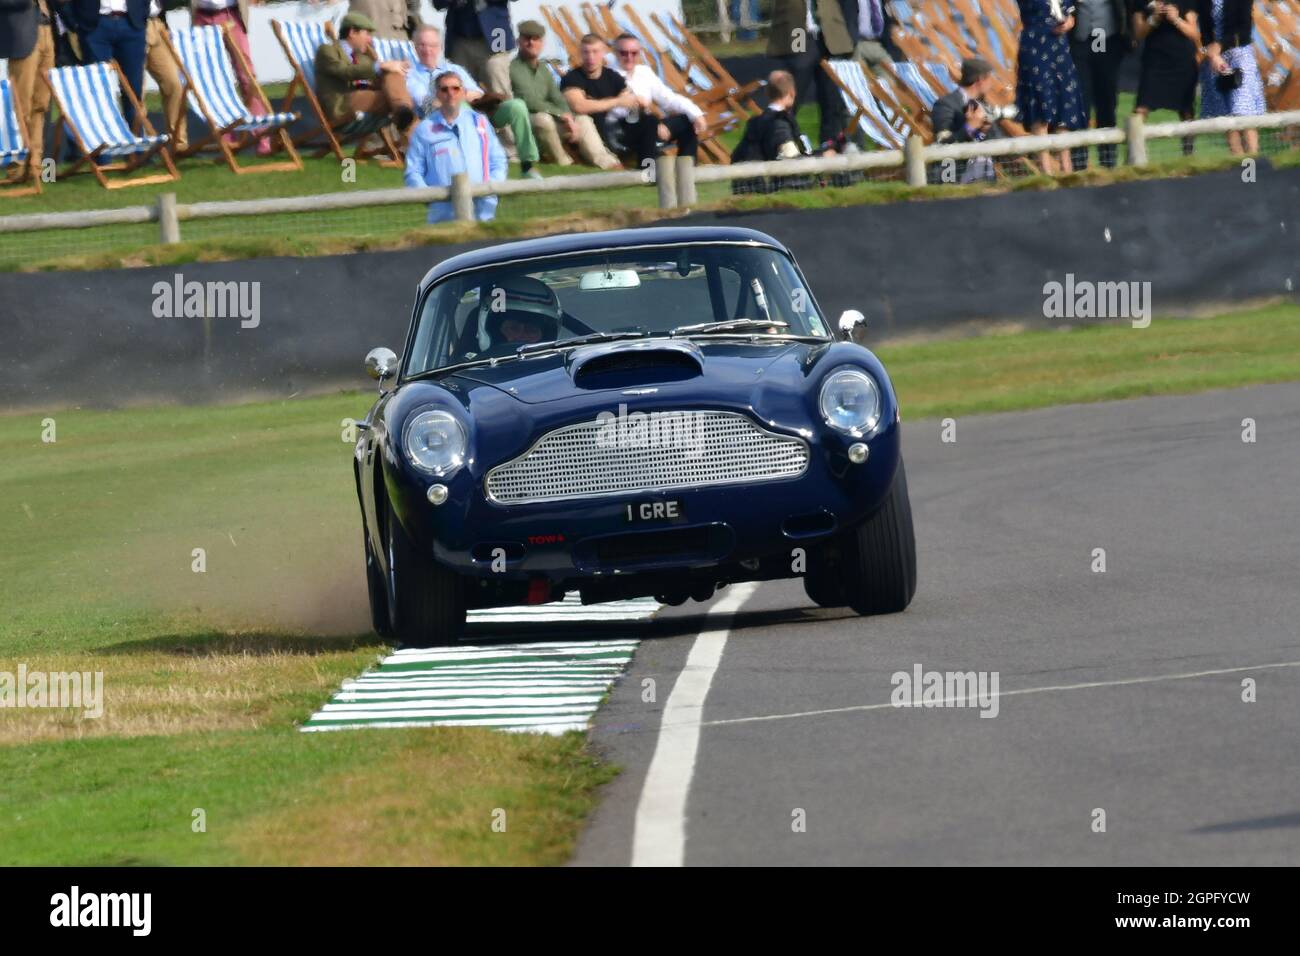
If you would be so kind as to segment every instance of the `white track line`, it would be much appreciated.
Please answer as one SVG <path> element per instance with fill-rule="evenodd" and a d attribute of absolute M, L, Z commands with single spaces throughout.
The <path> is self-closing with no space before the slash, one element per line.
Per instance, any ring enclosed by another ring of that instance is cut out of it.
<path fill-rule="evenodd" d="M 696 638 L 665 706 L 655 751 L 648 769 L 636 811 L 631 864 L 635 866 L 682 866 L 684 859 L 686 804 L 699 745 L 703 706 L 727 642 L 731 617 L 758 587 L 756 583 L 734 585 L 729 593 L 709 609 L 708 617 L 727 617 L 727 626 L 701 633 Z"/>
<path fill-rule="evenodd" d="M 1166 674 L 1108 681 L 1100 681 L 1017 689 L 988 696 L 999 698 L 1051 692 L 1113 687 L 1192 679 L 1272 669 L 1300 667 L 1300 661 L 1292 661 L 1191 672 Z M 896 705 L 891 702 L 848 706 L 844 707 L 769 715 L 701 721 L 699 726 L 719 726 L 876 710 L 895 709 L 917 706 L 912 704 Z M 965 702 L 964 698 L 957 697 L 930 703 L 931 707 Z"/>

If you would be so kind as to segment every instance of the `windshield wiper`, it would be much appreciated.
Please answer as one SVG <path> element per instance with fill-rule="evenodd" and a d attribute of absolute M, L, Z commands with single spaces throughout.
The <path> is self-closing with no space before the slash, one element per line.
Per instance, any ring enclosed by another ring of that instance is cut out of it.
<path fill-rule="evenodd" d="M 761 320 L 745 318 L 725 321 L 705 323 L 676 327 L 669 332 L 669 336 L 753 331 L 770 328 L 789 328 L 789 323 L 778 320 Z"/>
<path fill-rule="evenodd" d="M 567 339 L 533 343 L 521 346 L 516 351 L 517 355 L 523 355 L 538 351 L 566 348 L 592 343 L 644 337 L 648 334 L 643 331 L 624 331 L 620 332 L 598 332 Z"/>
<path fill-rule="evenodd" d="M 494 366 L 502 362 L 519 360 L 519 355 L 505 355 L 501 356 L 480 358 L 427 370 L 414 375 L 408 376 L 408 380 L 416 380 L 440 375 L 469 368 L 485 366 Z"/>

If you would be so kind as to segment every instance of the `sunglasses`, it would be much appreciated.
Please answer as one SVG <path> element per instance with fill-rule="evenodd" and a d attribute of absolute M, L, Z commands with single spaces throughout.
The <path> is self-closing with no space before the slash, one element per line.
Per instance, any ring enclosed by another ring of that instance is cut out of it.
<path fill-rule="evenodd" d="M 621 58 L 629 58 L 638 56 L 640 52 L 638 48 L 633 50 L 621 50 L 617 51 L 617 55 Z"/>
<path fill-rule="evenodd" d="M 453 92 L 459 92 L 463 90 L 462 85 L 440 85 L 438 88 L 438 92 L 442 93 Z"/>

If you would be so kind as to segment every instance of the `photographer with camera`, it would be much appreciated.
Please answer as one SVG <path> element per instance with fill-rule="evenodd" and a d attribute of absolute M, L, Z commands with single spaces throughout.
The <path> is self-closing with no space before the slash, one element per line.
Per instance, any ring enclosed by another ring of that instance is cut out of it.
<path fill-rule="evenodd" d="M 1135 113 L 1144 116 L 1153 110 L 1168 109 L 1176 111 L 1182 120 L 1193 119 L 1197 71 L 1196 62 L 1199 33 L 1195 0 L 1137 0 L 1132 8 L 1132 27 L 1135 40 L 1142 42 L 1141 71 L 1135 109 Z M 1193 138 L 1186 137 L 1182 146 L 1185 154 L 1192 152 Z"/>
<path fill-rule="evenodd" d="M 982 58 L 968 58 L 961 62 L 961 74 L 956 88 L 936 100 L 931 109 L 931 123 L 938 143 L 959 143 L 1001 138 L 1004 134 L 997 121 L 1014 115 L 1014 110 L 1009 108 L 1011 115 L 1004 115 L 1003 109 L 989 104 L 987 98 L 996 83 L 992 65 Z M 981 179 L 991 179 L 994 175 L 991 162 L 985 158 L 969 162 L 959 161 L 956 171 L 956 180 L 963 183 Z"/>
<path fill-rule="evenodd" d="M 1201 69 L 1201 117 L 1260 115 L 1266 111 L 1263 88 L 1252 43 L 1253 23 L 1253 0 L 1198 0 L 1201 39 L 1205 56 Z M 1243 131 L 1228 131 L 1226 141 L 1233 154 L 1258 153 L 1258 130 L 1245 130 L 1243 151 Z"/>

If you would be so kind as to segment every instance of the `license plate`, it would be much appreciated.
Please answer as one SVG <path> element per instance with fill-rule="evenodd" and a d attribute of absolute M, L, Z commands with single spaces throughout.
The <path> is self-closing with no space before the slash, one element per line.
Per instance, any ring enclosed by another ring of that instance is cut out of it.
<path fill-rule="evenodd" d="M 626 520 L 631 523 L 671 520 L 680 520 L 685 517 L 683 504 L 678 500 L 662 500 L 652 502 L 630 503 L 625 505 L 625 512 Z"/>

